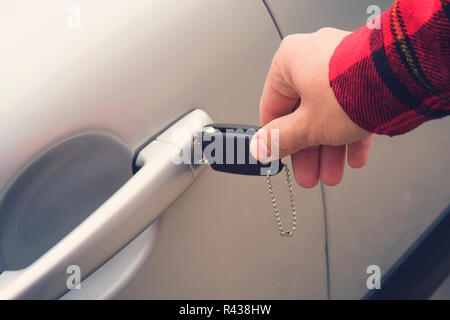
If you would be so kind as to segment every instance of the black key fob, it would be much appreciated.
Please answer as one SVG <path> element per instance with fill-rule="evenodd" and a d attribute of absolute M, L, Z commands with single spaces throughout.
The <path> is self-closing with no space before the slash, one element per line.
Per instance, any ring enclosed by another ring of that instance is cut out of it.
<path fill-rule="evenodd" d="M 219 171 L 236 174 L 262 176 L 271 176 L 279 173 L 283 168 L 283 164 L 280 159 L 265 163 L 258 161 L 250 154 L 250 143 L 253 136 L 260 127 L 252 126 L 229 124 L 211 124 L 206 126 L 194 136 L 194 147 L 197 153 L 201 153 L 202 159 L 210 165 L 214 170 Z"/>

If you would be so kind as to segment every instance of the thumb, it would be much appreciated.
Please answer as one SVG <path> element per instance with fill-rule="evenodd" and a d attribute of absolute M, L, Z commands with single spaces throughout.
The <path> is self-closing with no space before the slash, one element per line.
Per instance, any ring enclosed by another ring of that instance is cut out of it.
<path fill-rule="evenodd" d="M 281 158 L 313 145 L 311 142 L 308 126 L 307 113 L 300 107 L 292 113 L 275 119 L 270 122 L 262 128 L 254 135 L 250 144 L 250 151 L 253 157 L 263 162 L 267 162 Z"/>

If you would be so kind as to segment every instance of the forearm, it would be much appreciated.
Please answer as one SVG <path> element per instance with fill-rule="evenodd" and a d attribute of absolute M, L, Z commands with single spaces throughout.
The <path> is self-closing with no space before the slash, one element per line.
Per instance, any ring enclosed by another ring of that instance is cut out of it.
<path fill-rule="evenodd" d="M 339 103 L 350 118 L 361 127 L 371 132 L 393 136 L 408 132 L 428 120 L 443 117 L 450 114 L 450 5 L 448 0 L 397 0 L 391 8 L 381 16 L 381 29 L 370 29 L 366 26 L 347 36 L 336 49 L 330 61 L 329 72 L 330 84 Z"/>

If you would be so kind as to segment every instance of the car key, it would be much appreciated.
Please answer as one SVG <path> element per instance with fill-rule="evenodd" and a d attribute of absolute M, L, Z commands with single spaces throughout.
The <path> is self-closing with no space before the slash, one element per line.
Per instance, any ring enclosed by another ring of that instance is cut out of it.
<path fill-rule="evenodd" d="M 255 126 L 249 126 L 229 124 L 211 124 L 204 127 L 202 131 L 198 133 L 196 138 L 197 146 L 201 146 L 201 152 L 205 160 L 214 170 L 219 171 L 236 174 L 251 175 L 274 175 L 279 173 L 284 168 L 281 160 L 272 161 L 266 164 L 256 160 L 250 153 L 250 141 L 259 128 Z"/>
<path fill-rule="evenodd" d="M 289 168 L 279 159 L 264 163 L 257 160 L 250 154 L 250 142 L 253 136 L 260 127 L 253 126 L 230 124 L 210 124 L 203 127 L 201 131 L 197 132 L 194 136 L 194 146 L 195 154 L 200 157 L 202 163 L 208 163 L 213 170 L 229 173 L 246 175 L 261 176 L 266 176 L 271 201 L 279 231 L 281 236 L 287 237 L 291 237 L 296 228 L 297 217 L 293 194 L 292 182 Z M 284 167 L 289 190 L 290 204 L 292 215 L 292 227 L 291 231 L 284 231 L 281 221 L 279 209 L 272 186 L 271 177 L 281 172 Z"/>

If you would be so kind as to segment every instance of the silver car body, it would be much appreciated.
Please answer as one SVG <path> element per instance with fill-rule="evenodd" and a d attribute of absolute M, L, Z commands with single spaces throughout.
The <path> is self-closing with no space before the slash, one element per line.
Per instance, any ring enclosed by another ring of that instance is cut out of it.
<path fill-rule="evenodd" d="M 332 26 L 352 30 L 365 23 L 369 4 L 378 4 L 384 10 L 391 1 L 341 1 L 285 0 L 217 1 L 131 0 L 125 5 L 119 0 L 76 1 L 69 3 L 54 0 L 34 1 L 2 1 L 0 8 L 2 49 L 0 53 L 0 135 L 1 139 L 0 206 L 0 297 L 5 298 L 28 297 L 23 290 L 6 290 L 35 281 L 34 297 L 76 299 L 81 298 L 164 299 L 292 299 L 361 298 L 367 291 L 367 266 L 376 265 L 385 273 L 450 203 L 449 119 L 432 121 L 404 136 L 393 138 L 376 136 L 368 165 L 359 171 L 346 168 L 343 182 L 336 187 L 295 188 L 299 220 L 294 238 L 279 238 L 264 178 L 229 175 L 205 169 L 176 201 L 151 225 L 140 225 L 142 232 L 95 271 L 82 274 L 81 289 L 45 292 L 45 275 L 33 280 L 33 271 L 56 255 L 55 245 L 86 225 L 86 218 L 130 179 L 133 156 L 140 146 L 193 107 L 202 110 L 215 122 L 258 124 L 258 107 L 261 90 L 272 58 L 280 43 L 279 29 L 283 34 L 312 32 L 321 27 Z M 281 174 L 273 179 L 279 197 L 283 218 L 288 222 L 288 199 L 284 180 Z M 162 202 L 171 200 L 169 192 L 160 196 Z M 26 171 L 40 159 L 42 166 Z"/>

